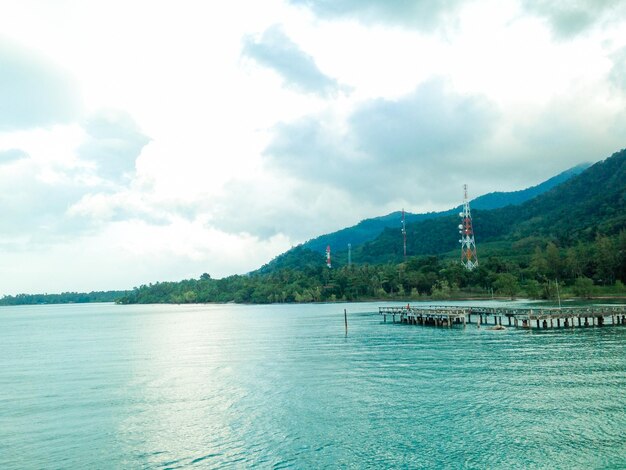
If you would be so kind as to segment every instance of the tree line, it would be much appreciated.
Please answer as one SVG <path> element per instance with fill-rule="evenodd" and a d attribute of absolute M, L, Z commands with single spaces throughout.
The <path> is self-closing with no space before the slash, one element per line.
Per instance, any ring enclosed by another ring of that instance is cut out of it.
<path fill-rule="evenodd" d="M 118 300 L 129 293 L 128 291 L 95 291 L 90 293 L 67 292 L 59 294 L 29 294 L 7 295 L 0 299 L 0 305 L 4 306 L 17 305 L 31 305 L 54 304 L 81 303 L 110 302 L 114 302 Z"/>
<path fill-rule="evenodd" d="M 119 299 L 118 303 L 203 303 L 207 302 L 272 303 L 350 301 L 394 299 L 403 300 L 426 298 L 440 299 L 497 296 L 510 298 L 519 296 L 536 299 L 554 299 L 557 295 L 590 298 L 596 295 L 626 294 L 626 231 L 622 231 L 616 236 L 599 235 L 591 242 L 580 242 L 570 246 L 559 246 L 558 241 L 538 238 L 522 240 L 518 244 L 533 244 L 535 248 L 516 246 L 508 252 L 509 256 L 489 255 L 480 260 L 478 268 L 468 272 L 458 260 L 434 255 L 412 257 L 401 263 L 365 264 L 327 268 L 320 254 L 301 249 L 296 253 L 307 258 L 306 266 L 296 267 L 286 259 L 273 269 L 266 268 L 250 274 L 230 276 L 222 279 L 213 279 L 206 273 L 197 279 L 142 285 Z"/>

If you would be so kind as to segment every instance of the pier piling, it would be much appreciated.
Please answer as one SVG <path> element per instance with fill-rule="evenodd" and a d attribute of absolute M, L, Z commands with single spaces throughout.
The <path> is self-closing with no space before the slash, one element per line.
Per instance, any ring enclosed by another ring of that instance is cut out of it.
<path fill-rule="evenodd" d="M 394 324 L 398 315 L 399 322 L 414 325 L 429 325 L 450 327 L 462 324 L 464 328 L 474 318 L 478 329 L 482 325 L 490 325 L 492 316 L 494 327 L 502 326 L 503 315 L 507 317 L 508 326 L 542 329 L 568 327 L 574 328 L 578 321 L 578 327 L 626 325 L 626 305 L 610 306 L 597 305 L 588 307 L 537 308 L 491 307 L 480 307 L 446 306 L 438 305 L 434 306 L 422 305 L 417 307 L 408 305 L 403 307 L 379 307 L 379 312 L 383 317 L 383 321 L 387 323 L 387 316 L 391 315 Z M 344 310 L 346 329 L 347 333 L 347 314 Z"/>

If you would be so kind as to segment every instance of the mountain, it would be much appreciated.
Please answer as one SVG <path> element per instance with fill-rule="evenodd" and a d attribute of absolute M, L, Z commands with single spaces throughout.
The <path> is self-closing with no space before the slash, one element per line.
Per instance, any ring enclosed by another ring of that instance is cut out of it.
<path fill-rule="evenodd" d="M 401 222 L 401 212 L 397 211 L 383 216 L 366 219 L 353 226 L 328 234 L 321 235 L 304 243 L 304 247 L 317 252 L 323 253 L 328 245 L 341 251 L 350 243 L 353 249 L 369 241 L 373 240 L 387 228 L 399 229 Z M 492 192 L 476 198 L 470 202 L 472 209 L 494 209 L 512 205 L 519 205 L 549 190 L 586 170 L 592 164 L 584 163 L 569 169 L 537 185 L 522 190 L 510 192 Z M 448 216 L 455 214 L 459 211 L 460 205 L 447 211 L 425 213 L 421 214 L 405 213 L 405 223 L 411 223 Z"/>
<path fill-rule="evenodd" d="M 573 176 L 543 193 L 523 203 L 489 210 L 482 210 L 472 207 L 473 225 L 480 258 L 481 246 L 499 244 L 505 251 L 516 244 L 516 252 L 528 252 L 536 247 L 532 239 L 554 240 L 562 246 L 572 246 L 579 241 L 590 242 L 598 235 L 615 235 L 626 228 L 626 153 L 625 149 Z M 407 251 L 410 256 L 448 253 L 458 248 L 458 237 L 455 228 L 458 223 L 458 214 L 448 214 L 407 225 Z M 379 263 L 384 262 L 398 262 L 402 260 L 402 244 L 397 229 L 385 229 L 377 238 L 365 243 L 354 252 L 353 259 L 357 262 Z"/>
<path fill-rule="evenodd" d="M 476 198 L 470 202 L 472 209 L 478 209 L 485 210 L 501 208 L 510 205 L 519 205 L 527 201 L 548 191 L 558 185 L 581 173 L 591 166 L 591 163 L 583 163 L 567 170 L 537 185 L 522 190 L 510 192 L 494 192 L 483 195 Z"/>
<path fill-rule="evenodd" d="M 465 270 L 458 260 L 459 248 L 457 226 L 460 221 L 456 212 L 409 223 L 407 227 L 407 260 L 402 255 L 402 238 L 397 227 L 385 229 L 375 238 L 353 249 L 352 266 L 346 266 L 347 253 L 334 251 L 332 269 L 326 268 L 323 254 L 301 245 L 282 254 L 256 272 L 219 279 L 204 275 L 197 279 L 140 286 L 118 301 L 124 303 L 249 302 L 253 303 L 347 301 L 381 299 L 407 300 L 426 297 L 440 299 L 494 295 L 512 297 L 520 293 L 529 298 L 556 299 L 557 295 L 584 297 L 626 294 L 626 148 L 524 203 L 493 209 L 473 209 L 473 223 L 476 236 L 480 265 L 472 271 Z"/>

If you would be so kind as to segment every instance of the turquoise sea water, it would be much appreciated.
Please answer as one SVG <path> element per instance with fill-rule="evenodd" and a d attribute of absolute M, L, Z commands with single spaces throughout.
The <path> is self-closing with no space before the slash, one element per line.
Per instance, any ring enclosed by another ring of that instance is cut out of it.
<path fill-rule="evenodd" d="M 277 305 L 119 306 L 102 304 L 0 308 L 0 468 L 580 468 L 626 468 L 626 327 L 536 331 L 439 328 L 382 323 L 376 312 L 377 304 Z M 345 336 L 343 309 L 348 310 L 349 332 Z"/>

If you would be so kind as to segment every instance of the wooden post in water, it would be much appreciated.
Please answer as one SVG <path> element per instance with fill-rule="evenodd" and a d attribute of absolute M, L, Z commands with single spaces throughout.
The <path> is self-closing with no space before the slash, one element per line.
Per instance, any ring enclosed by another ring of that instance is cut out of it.
<path fill-rule="evenodd" d="M 348 331 L 347 314 L 347 312 L 345 308 L 344 310 L 344 315 L 345 329 L 345 333 L 347 337 Z"/>

